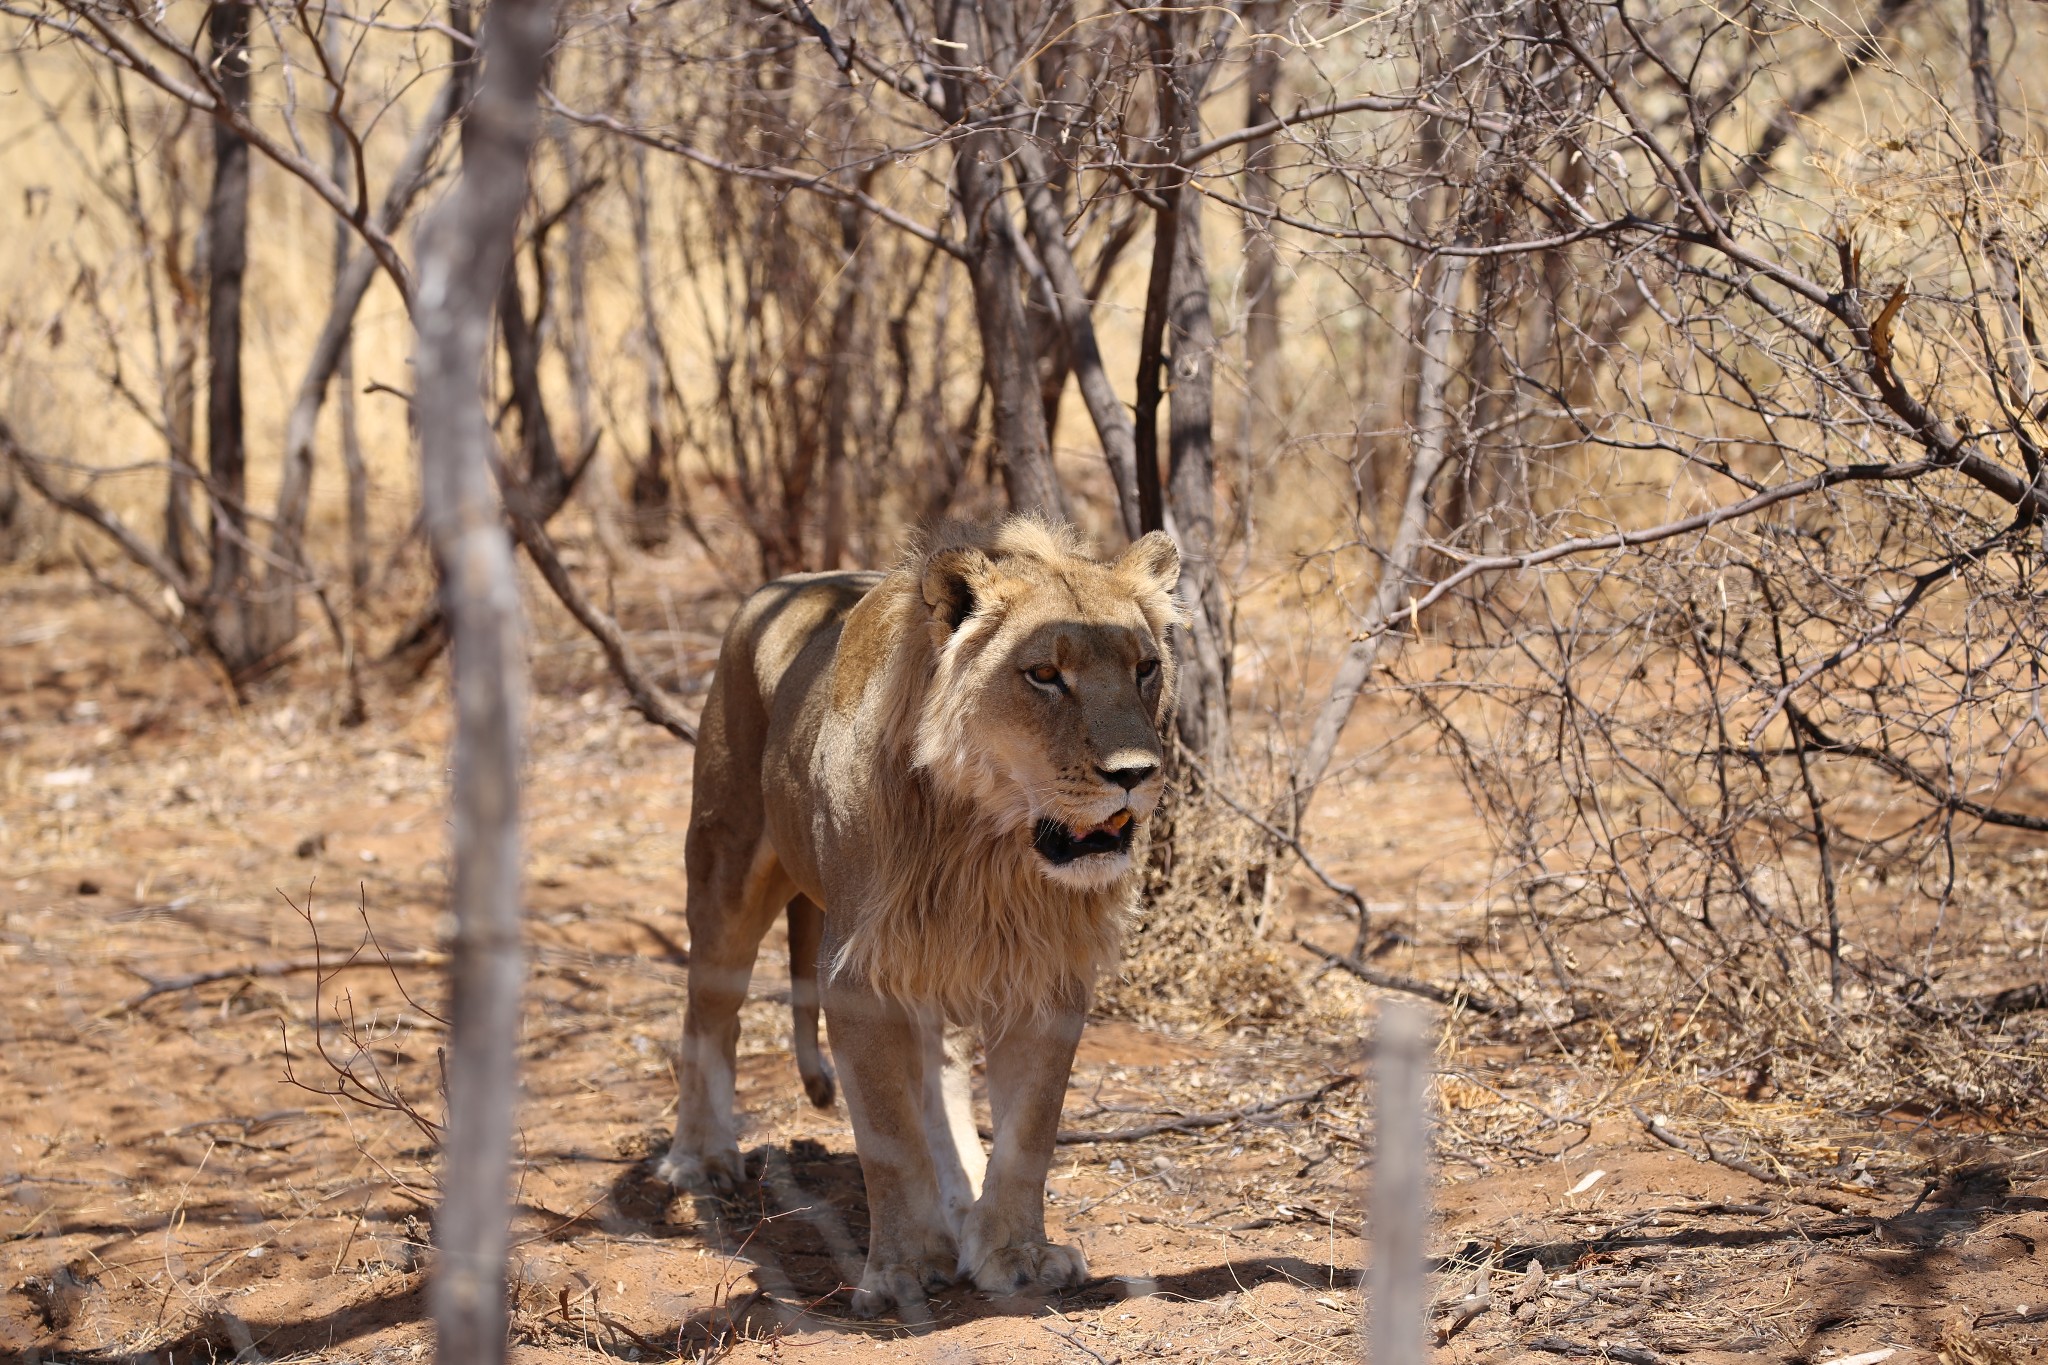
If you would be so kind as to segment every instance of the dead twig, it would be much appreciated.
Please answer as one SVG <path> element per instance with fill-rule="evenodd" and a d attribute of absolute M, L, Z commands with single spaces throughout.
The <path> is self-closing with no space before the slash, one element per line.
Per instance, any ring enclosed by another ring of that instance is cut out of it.
<path fill-rule="evenodd" d="M 1355 957 L 1324 948 L 1308 941 L 1295 934 L 1291 941 L 1305 950 L 1375 986 L 1385 989 L 1417 996 L 1445 1006 L 1460 1008 L 1488 1017 L 1507 1017 L 1515 1012 L 1512 1006 L 1461 990 L 1449 990 L 1421 980 L 1383 971 L 1365 964 Z"/>
<path fill-rule="evenodd" d="M 447 962 L 445 952 L 418 950 L 383 953 L 378 959 L 325 962 L 315 956 L 268 962 L 246 963 L 231 967 L 193 972 L 166 978 L 152 978 L 131 967 L 123 968 L 149 984 L 145 990 L 101 1011 L 96 1017 L 103 1019 L 121 1016 L 158 997 L 224 981 L 277 978 L 312 972 L 334 973 L 355 969 L 384 969 L 402 967 L 439 967 Z"/>
<path fill-rule="evenodd" d="M 1190 1132 L 1222 1126 L 1297 1105 L 1307 1106 L 1319 1102 L 1330 1093 L 1356 1083 L 1357 1073 L 1344 1073 L 1311 1090 L 1236 1109 L 1189 1115 L 1120 1129 L 1090 1130 L 1063 1130 L 1056 1140 L 1061 1145 L 1128 1142 L 1175 1132 Z M 983 1136 L 991 1135 L 984 1129 Z"/>
<path fill-rule="evenodd" d="M 1527 1343 L 1529 1350 L 1575 1357 L 1599 1357 L 1629 1365 L 1662 1365 L 1663 1358 L 1648 1349 L 1605 1343 L 1596 1345 L 1574 1341 L 1556 1336 L 1543 1336 Z"/>

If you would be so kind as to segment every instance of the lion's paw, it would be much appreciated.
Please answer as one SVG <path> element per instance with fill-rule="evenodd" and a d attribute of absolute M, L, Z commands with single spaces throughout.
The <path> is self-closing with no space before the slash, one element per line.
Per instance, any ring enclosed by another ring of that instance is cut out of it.
<path fill-rule="evenodd" d="M 950 1256 L 939 1252 L 916 1260 L 868 1267 L 852 1297 L 852 1311 L 862 1319 L 873 1318 L 893 1308 L 910 1309 L 923 1305 L 929 1292 L 942 1288 L 952 1281 Z"/>
<path fill-rule="evenodd" d="M 973 1283 L 984 1292 L 999 1295 L 1013 1294 L 1025 1289 L 1052 1290 L 1071 1288 L 1087 1280 L 1088 1273 L 1084 1256 L 1078 1248 L 1039 1240 L 998 1247 L 986 1252 L 971 1269 Z"/>
<path fill-rule="evenodd" d="M 655 1173 L 657 1178 L 675 1188 L 696 1192 L 729 1193 L 744 1182 L 744 1164 L 737 1147 L 732 1147 L 700 1155 L 673 1148 L 656 1164 Z"/>

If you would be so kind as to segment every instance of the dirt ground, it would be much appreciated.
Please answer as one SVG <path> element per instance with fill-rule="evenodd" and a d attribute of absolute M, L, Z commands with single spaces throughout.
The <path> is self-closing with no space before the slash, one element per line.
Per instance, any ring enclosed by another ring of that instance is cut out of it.
<path fill-rule="evenodd" d="M 234 707 L 215 678 L 74 573 L 0 575 L 0 963 L 0 1357 L 61 1361 L 422 1360 L 432 1351 L 423 1305 L 432 1181 L 428 1138 L 411 1119 L 335 1092 L 397 1094 L 435 1114 L 436 946 L 443 940 L 445 699 L 437 674 L 409 688 L 372 686 L 368 724 L 341 730 L 320 677 Z M 843 1305 L 866 1238 L 860 1176 L 843 1110 L 810 1109 L 787 1056 L 787 956 L 770 940 L 745 1021 L 739 1090 L 758 1180 L 725 1202 L 675 1195 L 649 1178 L 674 1110 L 669 1053 L 687 958 L 680 869 L 690 752 L 622 711 L 592 650 L 548 618 L 537 621 L 528 818 L 532 881 L 516 1236 L 515 1358 L 1036 1361 L 1358 1359 L 1365 1100 L 1356 1077 L 1375 994 L 1290 948 L 1304 982 L 1301 1015 L 1268 1027 L 1171 1030 L 1102 1019 L 1085 1036 L 1065 1121 L 1097 1138 L 1063 1145 L 1049 1190 L 1049 1222 L 1083 1247 L 1098 1279 L 1050 1302 L 946 1291 L 921 1322 L 857 1323 Z M 1985 1125 L 1825 1113 L 1785 1096 L 1659 1089 L 1651 1078 L 1586 1068 L 1451 1029 L 1441 1054 L 1438 1219 L 1432 1242 L 1443 1360 L 1799 1361 L 1996 1362 L 2036 1359 L 2048 1334 L 2048 1142 Z M 1375 788 L 1331 808 L 1333 870 L 1425 908 L 1471 897 L 1481 840 L 1450 774 L 1419 753 L 1389 753 Z M 643 625 L 685 678 L 707 672 L 727 598 L 670 602 Z M 1415 910 L 1399 967 L 1422 976 L 1454 967 L 1458 916 Z M 1304 890 L 1285 904 L 1300 933 L 1342 947 L 1349 927 Z M 1795 1164 L 1807 1184 L 1766 1183 L 1775 1160 Z M 1116 1129 L 1179 1127 L 1118 1141 Z"/>

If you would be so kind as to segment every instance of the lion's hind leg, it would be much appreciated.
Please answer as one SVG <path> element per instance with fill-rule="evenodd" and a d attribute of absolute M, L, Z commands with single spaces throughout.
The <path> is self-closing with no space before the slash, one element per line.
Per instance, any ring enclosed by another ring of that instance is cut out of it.
<path fill-rule="evenodd" d="M 806 896 L 799 895 L 789 901 L 786 914 L 789 945 L 794 1052 L 805 1093 L 816 1108 L 831 1108 L 835 1098 L 836 1080 L 832 1067 L 821 1051 L 819 1039 L 821 1004 L 819 985 L 819 957 L 824 925 L 823 910 Z"/>
<path fill-rule="evenodd" d="M 699 840 L 693 826 L 689 863 L 688 918 L 691 934 L 686 1006 L 680 1055 L 677 1127 L 669 1152 L 657 1166 L 658 1177 L 678 1187 L 730 1191 L 744 1177 L 733 1112 L 739 1019 L 761 938 L 793 891 L 766 837 L 755 840 L 746 859 L 715 848 L 718 839 Z"/>

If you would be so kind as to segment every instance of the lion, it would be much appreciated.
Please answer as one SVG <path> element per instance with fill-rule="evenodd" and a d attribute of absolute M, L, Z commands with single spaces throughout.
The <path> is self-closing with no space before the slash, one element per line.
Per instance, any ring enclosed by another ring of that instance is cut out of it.
<path fill-rule="evenodd" d="M 871 1246 L 852 1306 L 862 1317 L 922 1303 L 928 1290 L 964 1278 L 991 1294 L 1070 1287 L 1088 1276 L 1080 1250 L 1047 1240 L 1043 1197 L 1072 1062 L 1097 974 L 1116 954 L 1164 782 L 1163 735 L 1175 701 L 1178 552 L 1165 533 L 1148 533 L 1109 563 L 1088 557 L 1073 529 L 1017 516 L 987 527 L 946 529 L 887 573 L 829 572 L 779 578 L 747 598 L 727 631 L 701 719 L 686 854 L 690 951 L 676 1133 L 658 1174 L 676 1186 L 730 1190 L 743 1176 L 732 1111 L 738 1019 L 760 941 L 779 910 L 789 911 L 796 1049 L 808 1096 L 830 1105 L 835 1081 L 817 1048 L 817 1011 L 822 1002 L 870 1203 Z M 985 1050 L 994 1147 L 985 1153 L 970 1110 L 968 1041 L 977 1034 Z"/>

